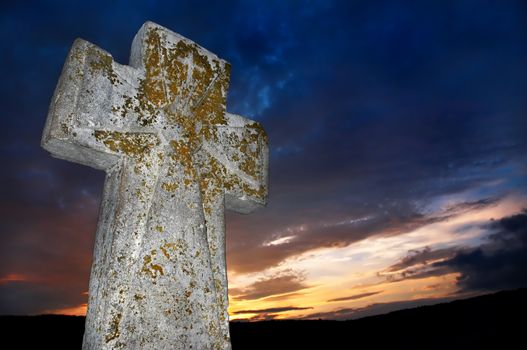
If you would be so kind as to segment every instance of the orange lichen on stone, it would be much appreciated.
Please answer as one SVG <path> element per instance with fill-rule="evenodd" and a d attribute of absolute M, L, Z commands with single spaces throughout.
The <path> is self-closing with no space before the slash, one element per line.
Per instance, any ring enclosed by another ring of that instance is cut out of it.
<path fill-rule="evenodd" d="M 111 83 L 115 85 L 116 83 L 123 84 L 119 81 L 118 77 L 113 68 L 113 60 L 112 56 L 106 53 L 92 45 L 90 45 L 88 49 L 88 55 L 91 59 L 89 63 L 90 67 L 93 71 L 99 71 L 110 80 Z"/>
<path fill-rule="evenodd" d="M 119 132 L 115 131 L 96 130 L 92 133 L 96 139 L 104 144 L 109 150 L 142 160 L 153 148 L 159 144 L 159 140 L 156 135 L 148 133 Z"/>
<path fill-rule="evenodd" d="M 165 182 L 160 186 L 166 191 L 169 192 L 175 192 L 176 188 L 177 190 L 179 186 L 178 183 L 172 182 L 169 183 Z"/>
<path fill-rule="evenodd" d="M 165 257 L 168 259 L 170 259 L 170 254 L 169 254 L 167 249 L 163 246 L 161 247 L 160 248 L 160 249 Z"/>
<path fill-rule="evenodd" d="M 160 265 L 156 264 L 151 264 L 151 269 L 158 272 L 162 275 L 164 275 L 164 273 L 163 269 Z"/>
<path fill-rule="evenodd" d="M 122 317 L 122 314 L 118 314 L 114 315 L 110 324 L 109 331 L 105 338 L 106 342 L 107 343 L 119 337 L 120 335 L 119 325 Z"/>
<path fill-rule="evenodd" d="M 160 265 L 152 263 L 152 258 L 150 255 L 146 255 L 143 259 L 143 265 L 142 272 L 143 272 L 149 275 L 150 277 L 155 278 L 159 276 L 160 275 L 164 275 L 164 273 L 163 269 Z"/>

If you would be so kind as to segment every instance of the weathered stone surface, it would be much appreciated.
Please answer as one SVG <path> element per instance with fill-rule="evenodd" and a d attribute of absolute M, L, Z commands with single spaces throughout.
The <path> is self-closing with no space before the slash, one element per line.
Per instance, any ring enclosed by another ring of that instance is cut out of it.
<path fill-rule="evenodd" d="M 226 266 L 224 209 L 247 213 L 265 204 L 267 193 L 268 146 L 265 133 L 259 123 L 225 112 L 226 95 L 229 79 L 229 64 L 191 41 L 154 23 L 146 22 L 133 40 L 129 67 L 116 63 L 110 54 L 90 43 L 79 39 L 72 46 L 52 100 L 42 139 L 42 146 L 56 157 L 104 170 L 107 174 L 99 217 L 90 282 L 88 310 L 83 349 L 230 349 Z"/>

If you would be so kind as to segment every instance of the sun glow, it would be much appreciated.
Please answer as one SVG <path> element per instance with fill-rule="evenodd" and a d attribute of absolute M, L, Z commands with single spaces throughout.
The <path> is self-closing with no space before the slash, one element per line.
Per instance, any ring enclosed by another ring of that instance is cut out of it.
<path fill-rule="evenodd" d="M 421 265 L 423 276 L 419 278 L 390 278 L 390 274 L 401 276 L 405 275 L 405 270 L 388 272 L 387 269 L 405 257 L 409 251 L 430 250 L 478 246 L 485 239 L 487 232 L 482 228 L 483 224 L 494 218 L 498 218 L 517 213 L 527 202 L 525 198 L 511 196 L 504 198 L 496 204 L 460 213 L 445 220 L 426 225 L 409 232 L 392 236 L 379 234 L 344 247 L 315 249 L 285 260 L 278 266 L 270 268 L 260 273 L 237 275 L 230 275 L 229 284 L 231 288 L 238 289 L 253 285 L 260 279 L 269 278 L 285 271 L 301 271 L 304 275 L 303 286 L 295 290 L 242 301 L 235 295 L 230 295 L 230 313 L 233 320 L 262 319 L 261 315 L 275 319 L 302 318 L 312 314 L 323 314 L 343 308 L 361 309 L 373 304 L 432 299 L 447 298 L 455 294 L 460 296 L 456 281 L 459 274 L 453 272 L 427 276 L 426 264 L 442 261 L 446 257 L 438 257 L 430 259 Z M 278 308 L 291 309 L 273 313 Z M 257 312 L 239 313 L 244 310 Z"/>
<path fill-rule="evenodd" d="M 423 277 L 407 278 L 415 266 L 395 268 L 396 264 L 408 256 L 408 252 L 436 251 L 442 249 L 448 252 L 448 248 L 479 246 L 488 233 L 481 227 L 490 220 L 514 214 L 527 205 L 527 198 L 510 196 L 493 205 L 463 212 L 448 219 L 426 225 L 405 233 L 396 235 L 377 234 L 344 247 L 318 248 L 287 259 L 280 264 L 257 273 L 239 274 L 229 273 L 230 309 L 231 320 L 253 320 L 321 317 L 330 318 L 344 312 L 350 317 L 365 315 L 363 311 L 373 306 L 381 306 L 379 313 L 388 310 L 381 308 L 383 304 L 406 302 L 403 307 L 410 307 L 412 302 L 427 304 L 453 296 L 462 297 L 456 282 L 460 274 L 453 272 L 427 275 L 427 266 L 444 260 L 444 256 L 433 257 L 416 266 L 421 269 Z M 46 313 L 73 315 L 86 315 L 86 303 L 76 306 L 47 311 Z M 294 235 L 286 235 L 270 241 L 266 245 L 286 245 L 298 238 Z M 1 279 L 0 283 L 27 280 L 26 276 L 11 274 Z"/>

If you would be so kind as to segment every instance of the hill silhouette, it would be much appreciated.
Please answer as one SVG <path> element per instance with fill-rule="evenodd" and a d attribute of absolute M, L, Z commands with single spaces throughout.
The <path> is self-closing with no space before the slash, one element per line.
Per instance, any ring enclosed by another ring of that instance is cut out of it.
<path fill-rule="evenodd" d="M 525 318 L 527 311 L 527 289 L 519 289 L 429 306 L 425 306 L 347 321 L 298 320 L 250 322 L 231 322 L 231 336 L 234 350 L 247 349 L 355 349 L 365 345 L 374 349 L 386 346 L 390 349 L 469 349 L 494 347 L 500 349 L 522 348 L 519 344 L 524 344 Z M 15 344 L 4 349 L 80 349 L 84 327 L 84 316 L 43 315 L 41 316 L 0 316 L 0 335 L 3 344 Z"/>

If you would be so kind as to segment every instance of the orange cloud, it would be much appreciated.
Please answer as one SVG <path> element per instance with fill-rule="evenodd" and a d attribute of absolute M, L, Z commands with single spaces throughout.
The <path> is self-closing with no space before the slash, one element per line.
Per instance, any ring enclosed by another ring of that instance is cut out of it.
<path fill-rule="evenodd" d="M 29 280 L 28 276 L 21 274 L 11 273 L 1 277 L 0 278 L 0 285 L 3 284 L 7 283 L 12 282 L 26 281 Z"/>
<path fill-rule="evenodd" d="M 85 303 L 77 306 L 60 309 L 50 310 L 43 313 L 45 314 L 57 314 L 75 316 L 85 316 L 87 311 L 87 304 Z"/>

